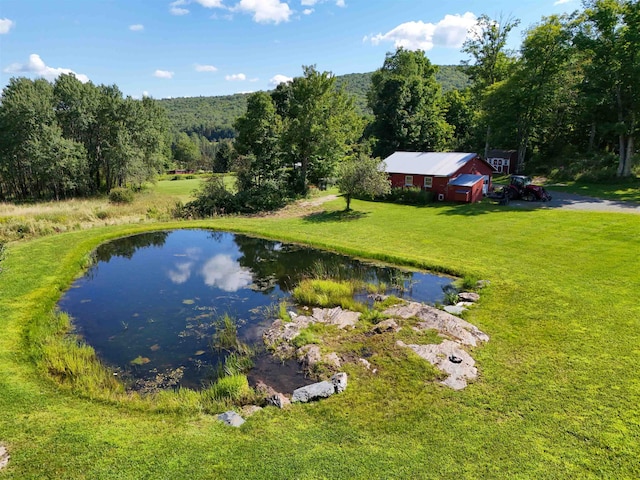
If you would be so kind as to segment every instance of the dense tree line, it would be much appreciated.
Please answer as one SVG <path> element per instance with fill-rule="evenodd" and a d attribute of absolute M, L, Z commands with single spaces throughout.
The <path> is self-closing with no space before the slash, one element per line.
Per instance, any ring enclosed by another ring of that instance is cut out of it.
<path fill-rule="evenodd" d="M 454 124 L 459 141 L 481 151 L 480 145 L 518 150 L 518 170 L 549 171 L 556 168 L 572 173 L 583 171 L 622 176 L 631 176 L 637 151 L 635 140 L 639 133 L 640 91 L 640 2 L 629 0 L 587 0 L 584 10 L 571 15 L 547 17 L 527 30 L 519 52 L 509 52 L 504 49 L 506 36 L 515 22 L 510 20 L 497 21 L 484 16 L 479 19 L 477 36 L 466 43 L 464 49 L 473 59 L 469 69 L 473 83 L 466 99 L 454 98 L 455 102 L 450 104 L 448 117 Z"/>
<path fill-rule="evenodd" d="M 169 152 L 168 123 L 163 109 L 152 99 L 135 100 L 129 97 L 125 98 L 116 86 L 95 85 L 80 82 L 73 74 L 59 76 L 53 84 L 43 79 L 13 78 L 2 93 L 0 108 L 0 199 L 55 199 L 92 194 L 128 184 L 140 184 L 154 177 L 166 162 Z"/>

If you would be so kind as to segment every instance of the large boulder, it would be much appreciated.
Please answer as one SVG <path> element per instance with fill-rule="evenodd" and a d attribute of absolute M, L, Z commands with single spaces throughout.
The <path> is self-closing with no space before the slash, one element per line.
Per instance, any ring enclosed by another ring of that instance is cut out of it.
<path fill-rule="evenodd" d="M 235 427 L 239 427 L 246 422 L 239 414 L 233 411 L 227 411 L 217 416 L 218 420 L 222 421 L 227 425 Z"/>
<path fill-rule="evenodd" d="M 304 403 L 322 398 L 327 398 L 335 393 L 335 387 L 333 383 L 329 381 L 320 382 L 295 389 L 292 396 L 292 402 L 300 402 Z"/>
<path fill-rule="evenodd" d="M 458 294 L 458 296 L 461 301 L 470 302 L 475 302 L 479 301 L 480 297 L 480 295 L 474 292 L 463 292 Z"/>
<path fill-rule="evenodd" d="M 410 302 L 406 304 L 392 307 L 384 311 L 383 313 L 390 316 L 394 316 L 406 319 L 414 317 L 420 320 L 414 328 L 418 330 L 434 329 L 464 345 L 477 346 L 479 342 L 485 342 L 489 340 L 489 336 L 470 323 L 465 321 L 460 318 L 431 306 L 415 302 Z"/>
<path fill-rule="evenodd" d="M 465 388 L 469 380 L 473 380 L 477 378 L 477 371 L 474 360 L 467 352 L 460 348 L 459 344 L 453 341 L 445 340 L 441 344 L 433 345 L 419 345 L 411 344 L 407 345 L 400 341 L 396 342 L 399 346 L 412 349 L 415 353 L 448 375 L 447 379 L 441 383 L 455 390 L 459 390 Z"/>

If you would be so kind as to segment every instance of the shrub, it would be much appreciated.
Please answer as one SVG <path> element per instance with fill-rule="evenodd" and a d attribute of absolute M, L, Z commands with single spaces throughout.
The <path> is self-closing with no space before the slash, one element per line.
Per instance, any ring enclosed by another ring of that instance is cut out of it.
<path fill-rule="evenodd" d="M 188 218 L 195 217 L 205 217 L 214 216 L 227 213 L 234 213 L 239 211 L 239 207 L 235 195 L 227 189 L 221 177 L 212 177 L 211 179 L 203 183 L 197 194 L 197 198 L 180 208 L 177 204 L 175 212 L 176 216 L 180 216 Z"/>
<path fill-rule="evenodd" d="M 127 188 L 118 187 L 112 189 L 109 193 L 109 201 L 112 203 L 128 204 L 134 202 L 134 195 L 133 191 Z"/>
<path fill-rule="evenodd" d="M 378 198 L 383 201 L 393 203 L 412 205 L 425 205 L 433 202 L 434 198 L 433 192 L 423 190 L 418 187 L 412 187 L 410 188 L 393 188 L 390 193 Z"/>

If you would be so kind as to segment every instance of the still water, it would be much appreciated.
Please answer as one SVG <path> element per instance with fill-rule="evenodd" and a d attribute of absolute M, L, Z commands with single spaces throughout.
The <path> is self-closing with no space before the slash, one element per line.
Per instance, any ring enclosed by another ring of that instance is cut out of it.
<path fill-rule="evenodd" d="M 237 320 L 239 337 L 246 343 L 259 344 L 263 330 L 276 318 L 268 312 L 281 301 L 289 299 L 291 291 L 302 278 L 320 270 L 328 272 L 335 277 L 361 279 L 374 284 L 380 283 L 404 285 L 403 291 L 386 291 L 402 297 L 428 303 L 443 301 L 443 288 L 452 282 L 452 278 L 368 263 L 341 255 L 302 246 L 229 233 L 200 230 L 173 230 L 125 237 L 102 245 L 95 251 L 95 263 L 84 276 L 76 281 L 59 302 L 59 308 L 71 315 L 76 332 L 95 350 L 104 363 L 113 368 L 136 389 L 154 379 L 169 387 L 179 386 L 198 388 L 215 378 L 216 365 L 224 358 L 210 346 L 217 321 L 225 313 Z"/>

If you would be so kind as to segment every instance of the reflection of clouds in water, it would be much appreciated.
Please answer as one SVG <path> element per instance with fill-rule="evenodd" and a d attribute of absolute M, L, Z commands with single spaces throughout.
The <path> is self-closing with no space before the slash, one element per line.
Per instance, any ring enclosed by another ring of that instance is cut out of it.
<path fill-rule="evenodd" d="M 252 283 L 252 275 L 249 269 L 241 267 L 238 262 L 232 259 L 230 255 L 219 254 L 213 257 L 206 262 L 202 269 L 202 274 L 207 285 L 217 287 L 222 290 L 228 292 L 234 292 Z"/>
<path fill-rule="evenodd" d="M 202 249 L 198 247 L 189 247 L 191 248 L 187 248 L 185 253 L 187 257 L 193 260 L 199 260 L 200 257 L 202 252 Z"/>
<path fill-rule="evenodd" d="M 172 283 L 176 284 L 180 284 L 184 283 L 188 280 L 191 275 L 191 269 L 193 265 L 193 262 L 186 262 L 184 263 L 180 263 L 175 265 L 175 269 L 168 271 L 168 276 Z"/>

